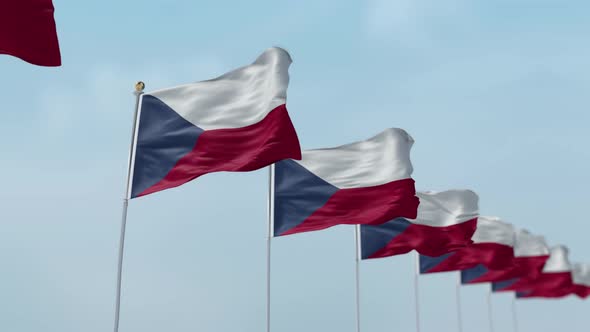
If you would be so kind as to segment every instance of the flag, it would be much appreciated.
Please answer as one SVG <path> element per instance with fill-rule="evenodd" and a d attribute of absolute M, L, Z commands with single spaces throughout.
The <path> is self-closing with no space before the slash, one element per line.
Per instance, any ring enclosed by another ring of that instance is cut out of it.
<path fill-rule="evenodd" d="M 376 136 L 367 140 L 332 148 L 303 151 L 301 160 L 284 160 L 275 164 L 274 236 L 278 236 L 323 229 L 340 224 L 380 224 L 399 217 L 415 218 L 419 201 L 415 194 L 414 182 L 410 177 L 413 169 L 410 160 L 410 151 L 414 141 L 403 129 L 387 129 Z"/>
<path fill-rule="evenodd" d="M 574 263 L 573 268 L 572 275 L 574 287 L 574 293 L 581 298 L 587 298 L 590 294 L 590 264 L 584 263 Z"/>
<path fill-rule="evenodd" d="M 289 54 L 281 48 L 270 48 L 258 57 L 253 64 L 235 70 L 214 79 L 148 93 L 142 96 L 137 134 L 137 145 L 135 154 L 131 197 L 138 197 L 178 186 L 207 173 L 223 171 L 252 171 L 286 158 L 301 159 L 299 142 L 286 108 L 286 94 L 289 78 L 288 71 L 291 61 Z"/>
<path fill-rule="evenodd" d="M 463 284 L 467 284 L 503 281 L 526 276 L 534 277 L 540 274 L 546 261 L 549 257 L 549 249 L 543 236 L 536 236 L 523 229 L 516 231 L 516 240 L 514 248 L 514 259 L 510 267 L 499 270 L 488 269 L 485 265 L 480 264 L 472 268 L 461 271 L 461 280 Z"/>
<path fill-rule="evenodd" d="M 54 8 L 51 0 L 9 0 L 0 2 L 0 54 L 12 55 L 30 63 L 41 66 L 61 66 L 61 59 L 54 17 Z"/>
<path fill-rule="evenodd" d="M 544 266 L 541 274 L 533 277 L 525 277 L 494 283 L 492 285 L 492 290 L 496 292 L 503 291 L 516 291 L 519 298 L 528 298 L 539 297 L 556 298 L 565 296 L 571 294 L 573 290 L 572 271 L 572 266 L 568 258 L 568 249 L 564 246 L 556 246 L 550 249 L 550 256 Z"/>
<path fill-rule="evenodd" d="M 378 258 L 404 254 L 414 250 L 422 254 L 430 256 L 439 256 L 466 246 L 472 243 L 471 238 L 476 228 L 478 213 L 478 196 L 471 190 L 450 190 L 441 192 L 421 192 L 416 194 L 420 200 L 416 219 L 397 218 L 381 225 L 361 225 L 361 255 L 362 259 Z"/>
<path fill-rule="evenodd" d="M 467 247 L 459 249 L 441 256 L 435 257 L 420 255 L 420 273 L 428 273 L 464 270 L 482 264 L 491 269 L 501 269 L 509 267 L 514 257 L 515 230 L 512 225 L 502 222 L 498 217 L 490 217 L 480 216 L 477 220 L 477 228 L 472 238 L 473 244 Z"/>

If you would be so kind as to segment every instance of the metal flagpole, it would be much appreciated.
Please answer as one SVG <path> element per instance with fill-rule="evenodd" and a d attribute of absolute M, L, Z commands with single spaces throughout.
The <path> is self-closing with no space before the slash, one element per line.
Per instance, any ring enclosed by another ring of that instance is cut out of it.
<path fill-rule="evenodd" d="M 415 265 L 414 282 L 415 304 L 415 322 L 416 332 L 420 332 L 420 317 L 419 312 L 420 314 L 419 291 L 419 275 L 420 271 L 419 262 L 419 253 L 415 251 Z"/>
<path fill-rule="evenodd" d="M 492 293 L 491 288 L 489 289 L 487 300 L 488 311 L 489 325 L 489 330 L 490 332 L 494 332 L 493 318 L 492 315 L 492 306 L 491 297 Z"/>
<path fill-rule="evenodd" d="M 275 165 L 273 164 L 269 166 L 269 184 L 268 207 L 268 226 L 267 249 L 267 271 L 266 277 L 267 281 L 266 290 L 266 331 L 270 332 L 271 316 L 271 240 L 273 236 L 274 230 L 274 181 Z"/>
<path fill-rule="evenodd" d="M 457 317 L 458 331 L 461 332 L 463 331 L 462 315 L 461 296 L 460 290 L 461 286 L 461 275 L 459 271 L 456 287 L 456 297 Z"/>
<path fill-rule="evenodd" d="M 518 332 L 518 320 L 516 303 L 516 299 L 514 296 L 512 299 L 512 308 L 513 320 L 513 324 L 514 332 Z"/>
<path fill-rule="evenodd" d="M 135 84 L 135 88 L 134 95 L 136 96 L 136 100 L 131 141 L 128 160 L 128 168 L 126 186 L 123 202 L 121 225 L 118 256 L 118 268 L 116 294 L 114 328 L 114 332 L 118 332 L 119 328 L 121 293 L 124 246 L 125 235 L 127 216 L 128 205 L 130 196 L 131 182 L 134 161 L 135 145 L 137 137 L 138 114 L 139 112 L 141 96 L 145 87 L 144 83 L 140 81 Z"/>
<path fill-rule="evenodd" d="M 356 331 L 359 332 L 361 331 L 360 312 L 360 261 L 361 257 L 360 248 L 360 225 L 355 225 L 355 272 L 356 294 Z"/>

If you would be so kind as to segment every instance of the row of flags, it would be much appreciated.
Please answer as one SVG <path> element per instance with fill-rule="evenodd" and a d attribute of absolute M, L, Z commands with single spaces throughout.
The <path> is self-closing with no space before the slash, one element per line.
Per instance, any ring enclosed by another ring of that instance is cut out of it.
<path fill-rule="evenodd" d="M 131 199 L 178 186 L 207 173 L 222 171 L 252 171 L 275 163 L 274 191 L 273 236 L 281 236 L 323 229 L 342 224 L 361 224 L 361 259 L 372 259 L 404 254 L 414 250 L 420 253 L 420 273 L 461 271 L 461 279 L 464 284 L 491 282 L 494 291 L 516 291 L 518 297 L 559 297 L 571 294 L 586 298 L 590 293 L 590 266 L 583 264 L 571 264 L 567 257 L 567 248 L 559 246 L 549 249 L 543 239 L 493 217 L 478 216 L 478 195 L 468 190 L 415 193 L 410 152 L 413 142 L 412 137 L 402 129 L 388 129 L 369 139 L 333 148 L 301 151 L 296 132 L 286 109 L 286 94 L 289 80 L 288 71 L 291 61 L 289 54 L 280 48 L 272 48 L 263 53 L 253 64 L 232 71 L 215 79 L 153 92 L 142 96 L 134 154 Z M 60 66 L 61 59 L 54 17 L 54 8 L 51 0 L 8 0 L 0 5 L 0 53 L 15 56 L 33 64 L 44 66 Z"/>
<path fill-rule="evenodd" d="M 570 295 L 586 298 L 590 295 L 590 264 L 570 263 L 566 246 L 548 246 L 545 239 L 493 217 L 479 215 L 479 196 L 471 190 L 451 190 L 440 192 L 416 192 L 410 153 L 414 140 L 405 130 L 391 127 L 368 139 L 332 148 L 301 150 L 296 131 L 289 116 L 286 105 L 291 56 L 282 48 L 270 48 L 259 56 L 253 64 L 231 71 L 217 78 L 143 94 L 139 100 L 135 126 L 130 177 L 131 186 L 126 198 L 136 198 L 179 186 L 205 174 L 222 171 L 248 172 L 272 165 L 270 236 L 277 237 L 320 230 L 339 225 L 359 225 L 359 260 L 376 259 L 405 254 L 414 251 L 419 253 L 419 273 L 426 274 L 459 270 L 462 284 L 490 283 L 493 292 L 514 292 L 518 298 L 558 298 Z M 40 66 L 61 66 L 61 59 L 52 0 L 9 0 L 0 3 L 0 52 Z M 118 330 L 118 305 L 114 330 Z M 120 299 L 120 265 L 118 303 Z"/>
<path fill-rule="evenodd" d="M 480 216 L 478 212 L 478 196 L 470 190 L 451 190 L 443 192 L 415 192 L 410 155 L 413 138 L 402 129 L 390 128 L 369 139 L 333 148 L 301 151 L 297 135 L 286 108 L 286 98 L 291 58 L 284 49 L 272 48 L 263 53 L 253 64 L 235 70 L 214 79 L 153 92 L 142 96 L 137 123 L 130 199 L 179 186 L 207 173 L 223 171 L 251 171 L 274 164 L 272 236 L 281 236 L 319 230 L 342 224 L 360 225 L 361 259 L 374 259 L 404 254 L 414 250 L 420 253 L 420 273 L 460 271 L 462 284 L 491 283 L 494 292 L 515 291 L 518 297 L 561 297 L 574 294 L 585 299 L 590 293 L 590 265 L 569 263 L 567 247 L 562 246 L 548 247 L 544 239 L 493 217 Z M 60 66 L 61 58 L 54 17 L 54 8 L 51 0 L 8 0 L 0 5 L 0 54 L 8 54 L 39 66 Z"/>
<path fill-rule="evenodd" d="M 207 173 L 222 171 L 251 171 L 273 164 L 271 230 L 274 237 L 325 229 L 337 225 L 360 225 L 360 259 L 374 259 L 404 254 L 416 250 L 420 255 L 420 273 L 460 271 L 463 284 L 490 282 L 494 291 L 515 291 L 518 297 L 559 297 L 574 294 L 584 298 L 590 295 L 590 265 L 569 263 L 566 247 L 560 246 L 549 248 L 544 239 L 507 223 L 496 217 L 479 216 L 479 196 L 471 190 L 452 190 L 440 192 L 415 192 L 410 153 L 414 140 L 405 130 L 396 128 L 387 129 L 372 138 L 336 147 L 301 151 L 296 133 L 286 107 L 286 95 L 289 79 L 290 55 L 280 47 L 267 50 L 250 65 L 234 70 L 214 79 L 143 94 L 139 107 L 130 198 L 135 198 L 179 186 Z"/>
<path fill-rule="evenodd" d="M 467 190 L 451 190 L 442 192 L 426 192 L 417 194 L 420 198 L 417 219 L 396 219 L 381 225 L 361 225 L 361 259 L 382 258 L 406 253 L 414 249 L 420 254 L 419 261 L 420 273 L 425 274 L 441 272 L 460 271 L 462 284 L 491 283 L 493 292 L 515 291 L 518 298 L 542 297 L 555 298 L 573 295 L 585 298 L 590 294 L 590 264 L 570 264 L 567 247 L 560 245 L 549 248 L 543 237 L 532 234 L 526 230 L 517 228 L 499 218 L 478 215 L 478 198 L 474 192 Z"/>

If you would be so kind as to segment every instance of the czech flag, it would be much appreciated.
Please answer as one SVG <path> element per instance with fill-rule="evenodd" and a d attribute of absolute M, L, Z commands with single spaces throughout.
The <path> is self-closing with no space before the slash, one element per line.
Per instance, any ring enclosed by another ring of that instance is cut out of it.
<path fill-rule="evenodd" d="M 387 129 L 378 135 L 367 140 L 332 148 L 303 151 L 301 160 L 284 160 L 275 164 L 274 203 L 274 235 L 278 236 L 318 230 L 341 224 L 380 224 L 399 217 L 415 218 L 419 201 L 415 194 L 414 180 L 410 178 L 413 169 L 410 160 L 410 151 L 414 141 L 403 129 Z"/>
<path fill-rule="evenodd" d="M 480 264 L 475 267 L 461 271 L 461 280 L 463 284 L 468 284 L 503 281 L 526 276 L 530 277 L 534 277 L 540 274 L 549 256 L 549 248 L 546 243 L 545 239 L 541 236 L 536 236 L 523 229 L 516 231 L 516 240 L 514 250 L 514 259 L 511 267 L 500 270 L 496 270 L 488 269 L 485 265 Z"/>
<path fill-rule="evenodd" d="M 361 225 L 361 259 L 379 258 L 404 254 L 414 250 L 422 254 L 436 257 L 472 244 L 472 237 L 476 229 L 478 213 L 478 196 L 471 190 L 450 190 L 441 192 L 421 192 L 416 194 L 420 200 L 416 219 L 397 218 L 381 225 Z"/>
<path fill-rule="evenodd" d="M 488 217 L 480 216 L 477 220 L 477 228 L 472 238 L 473 244 L 467 247 L 459 249 L 441 256 L 435 257 L 420 255 L 420 273 L 428 273 L 464 270 L 482 264 L 491 269 L 503 269 L 510 266 L 514 258 L 515 231 L 512 225 L 502 222 L 498 217 Z"/>
<path fill-rule="evenodd" d="M 0 54 L 6 54 L 14 56 L 35 65 L 44 66 L 61 66 L 61 58 L 58 40 L 54 18 L 54 8 L 51 0 L 9 0 L 7 1 L 0 1 Z"/>
<path fill-rule="evenodd" d="M 550 249 L 550 256 L 545 265 L 541 274 L 534 277 L 524 277 L 506 281 L 498 282 L 492 284 L 492 290 L 496 292 L 503 291 L 516 291 L 519 298 L 531 298 L 536 297 L 557 298 L 569 295 L 573 292 L 572 266 L 568 258 L 568 249 L 564 246 L 557 246 Z"/>
<path fill-rule="evenodd" d="M 301 152 L 298 139 L 286 108 L 286 93 L 289 80 L 288 70 L 292 59 L 284 49 L 272 48 L 266 51 L 251 65 L 237 69 L 214 79 L 144 94 L 141 99 L 136 148 L 133 169 L 132 198 L 179 186 L 207 173 L 223 171 L 252 171 L 286 158 L 301 159 Z"/>
<path fill-rule="evenodd" d="M 573 266 L 572 276 L 574 285 L 574 293 L 581 298 L 587 298 L 590 294 L 590 264 L 584 263 L 575 263 Z"/>

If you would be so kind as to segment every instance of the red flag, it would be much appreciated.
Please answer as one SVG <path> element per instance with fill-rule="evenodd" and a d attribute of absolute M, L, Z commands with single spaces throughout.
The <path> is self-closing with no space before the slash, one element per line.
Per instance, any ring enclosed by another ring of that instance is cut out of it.
<path fill-rule="evenodd" d="M 54 8 L 51 0 L 2 0 L 0 3 L 0 54 L 8 54 L 19 58 L 32 64 L 43 66 L 61 66 L 61 59 L 54 17 Z"/>

